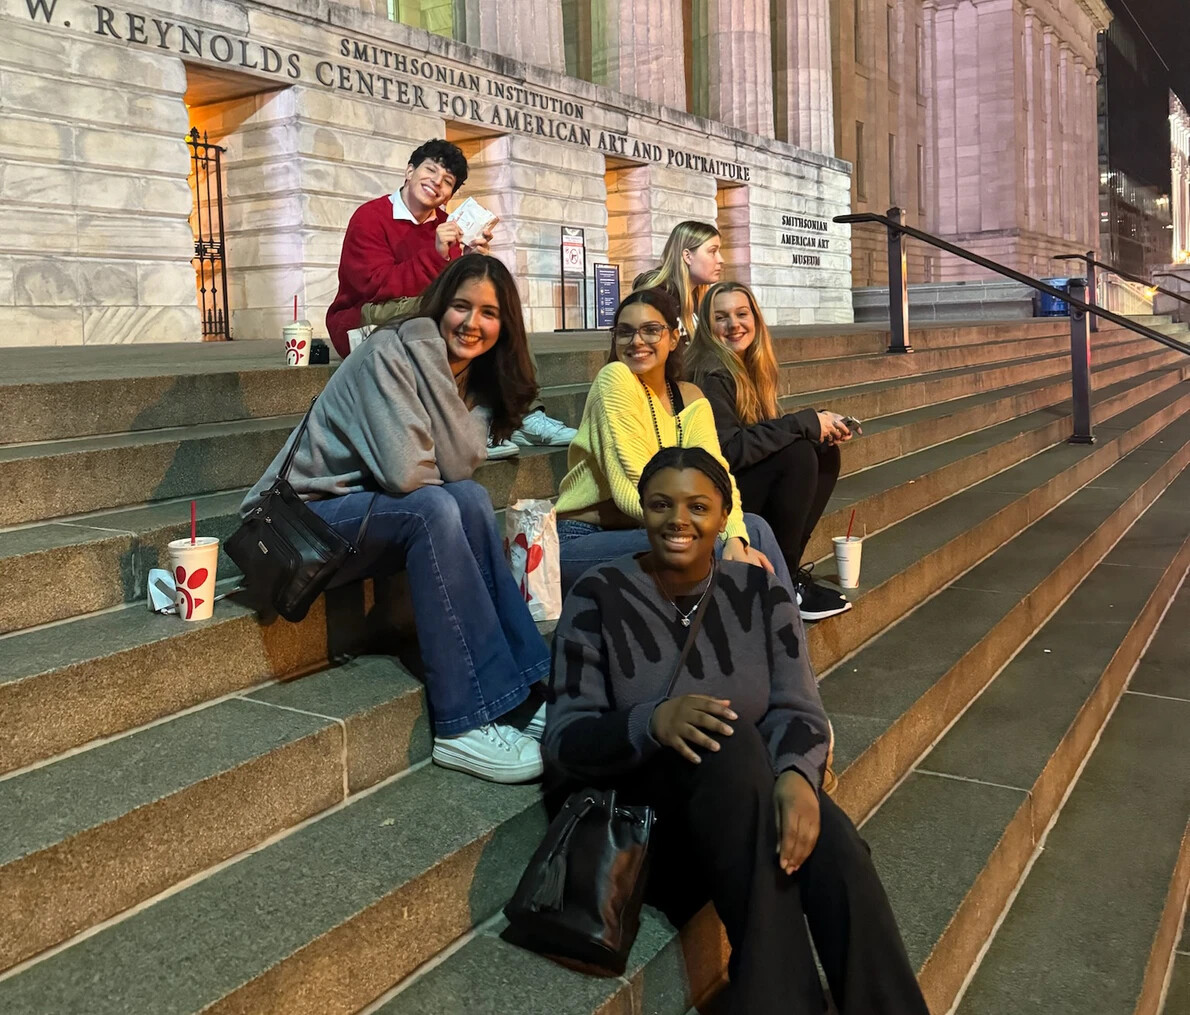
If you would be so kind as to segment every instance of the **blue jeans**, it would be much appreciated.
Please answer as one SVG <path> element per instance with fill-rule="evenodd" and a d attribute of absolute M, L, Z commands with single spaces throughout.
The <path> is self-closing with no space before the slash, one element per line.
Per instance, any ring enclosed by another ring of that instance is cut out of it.
<path fill-rule="evenodd" d="M 604 529 L 595 524 L 568 519 L 558 520 L 561 581 L 563 596 L 567 593 L 585 570 L 625 555 L 640 553 L 651 549 L 644 528 L 618 529 Z M 756 514 L 744 513 L 750 546 L 765 554 L 773 565 L 777 579 L 787 588 L 793 602 L 797 602 L 795 590 L 786 561 L 769 523 Z M 720 540 L 717 547 L 717 555 L 721 556 L 724 544 Z"/>
<path fill-rule="evenodd" d="M 364 542 L 336 578 L 335 584 L 407 570 L 431 716 L 436 736 L 457 735 L 497 719 L 525 700 L 532 684 L 548 675 L 549 653 L 507 565 L 488 492 L 476 482 L 470 480 L 422 488 L 406 495 L 377 494 Z M 374 494 L 358 493 L 309 503 L 309 507 L 353 543 Z"/>

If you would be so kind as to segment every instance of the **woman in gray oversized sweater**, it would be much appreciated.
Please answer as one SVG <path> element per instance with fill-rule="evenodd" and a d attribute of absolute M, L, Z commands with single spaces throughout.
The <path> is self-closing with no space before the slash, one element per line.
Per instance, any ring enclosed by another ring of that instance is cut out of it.
<path fill-rule="evenodd" d="M 541 775 L 540 718 L 522 731 L 504 718 L 548 672 L 548 653 L 506 563 L 490 498 L 471 475 L 484 458 L 489 420 L 494 440 L 505 439 L 520 423 L 536 392 L 519 297 L 509 271 L 496 258 L 474 253 L 452 262 L 420 297 L 419 317 L 376 330 L 336 371 L 315 404 L 287 479 L 313 510 L 355 544 L 366 516 L 369 522 L 355 554 L 336 577 L 336 584 L 404 569 L 408 573 L 434 735 L 433 759 L 439 764 L 499 782 L 522 782 Z M 294 432 L 240 507 L 246 517 L 273 483 L 298 431 Z"/>
<path fill-rule="evenodd" d="M 748 1015 L 819 1013 L 827 1010 L 806 925 L 807 921 L 839 1015 L 928 1015 L 888 902 L 864 844 L 846 814 L 820 791 L 830 732 L 807 653 L 802 620 L 785 587 L 764 569 L 714 558 L 714 544 L 726 524 L 732 486 L 723 467 L 702 448 L 668 447 L 643 469 L 638 488 L 651 550 L 588 569 L 569 592 L 555 636 L 544 749 L 551 774 L 564 782 L 613 784 L 630 800 L 657 808 L 651 875 L 654 898 L 673 913 L 688 914 L 710 897 L 733 945 L 730 967 L 733 1010 Z M 670 697 L 663 694 L 695 615 L 706 615 Z"/>

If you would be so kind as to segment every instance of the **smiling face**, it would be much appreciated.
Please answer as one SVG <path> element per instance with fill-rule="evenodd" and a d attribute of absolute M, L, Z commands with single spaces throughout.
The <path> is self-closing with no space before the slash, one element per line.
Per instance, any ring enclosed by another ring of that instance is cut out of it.
<path fill-rule="evenodd" d="M 617 357 L 635 374 L 644 378 L 660 379 L 664 377 L 665 364 L 670 354 L 677 346 L 678 337 L 675 331 L 669 328 L 663 315 L 654 307 L 644 302 L 635 302 L 622 309 L 614 330 L 627 332 L 636 329 L 636 333 L 628 345 L 621 345 L 618 338 L 616 348 Z M 639 329 L 658 327 L 663 328 L 655 344 L 649 343 Z"/>
<path fill-rule="evenodd" d="M 746 293 L 740 290 L 718 293 L 712 303 L 710 326 L 714 337 L 738 356 L 742 356 L 752 344 L 756 337 L 756 322 L 751 305 Z"/>
<path fill-rule="evenodd" d="M 721 252 L 721 237 L 714 235 L 696 248 L 683 250 L 682 256 L 689 270 L 691 283 L 695 285 L 708 285 L 719 281 L 722 275 L 724 262 Z"/>
<path fill-rule="evenodd" d="M 453 372 L 457 374 L 468 364 L 492 349 L 499 339 L 501 328 L 501 312 L 495 287 L 488 277 L 477 277 L 463 282 L 455 292 L 439 324 L 439 328 L 447 346 L 448 356 Z"/>
<path fill-rule="evenodd" d="M 454 175 L 433 159 L 425 159 L 417 166 L 407 166 L 405 173 L 405 182 L 402 188 L 402 195 L 408 209 L 419 220 L 450 199 L 456 188 L 456 180 Z"/>
<path fill-rule="evenodd" d="M 719 534 L 726 528 L 728 513 L 722 495 L 706 474 L 695 468 L 663 468 L 650 479 L 642 497 L 644 523 L 652 551 L 653 562 L 661 570 L 672 572 L 679 581 L 697 582 L 706 576 Z"/>

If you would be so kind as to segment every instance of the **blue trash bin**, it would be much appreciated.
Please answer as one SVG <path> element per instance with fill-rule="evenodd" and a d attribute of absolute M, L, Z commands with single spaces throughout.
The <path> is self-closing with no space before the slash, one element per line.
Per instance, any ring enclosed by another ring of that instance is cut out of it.
<path fill-rule="evenodd" d="M 1043 292 L 1038 292 L 1038 316 L 1069 316 L 1069 305 L 1067 301 Z M 1068 293 L 1070 278 L 1045 278 L 1040 281 Z"/>

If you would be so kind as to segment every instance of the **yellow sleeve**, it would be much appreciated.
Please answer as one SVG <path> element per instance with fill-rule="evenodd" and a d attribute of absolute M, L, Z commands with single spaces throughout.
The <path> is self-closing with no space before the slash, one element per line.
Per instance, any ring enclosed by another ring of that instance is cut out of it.
<path fill-rule="evenodd" d="M 739 491 L 729 466 L 722 454 L 709 401 L 704 397 L 700 397 L 689 405 L 684 415 L 685 445 L 690 446 L 699 446 L 714 456 L 728 472 L 732 490 L 732 503 L 724 536 L 728 539 L 738 537 L 749 543 L 746 526 L 744 521 Z"/>
<path fill-rule="evenodd" d="M 656 434 L 653 429 L 641 383 L 623 363 L 615 362 L 603 367 L 595 378 L 589 398 L 595 400 L 589 421 L 591 453 L 604 477 L 614 503 L 627 516 L 643 524 L 643 516 L 637 486 L 643 468 L 658 450 Z"/>

